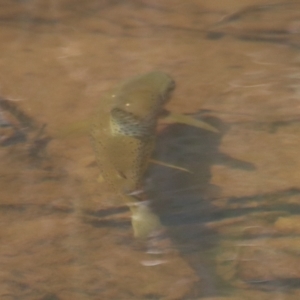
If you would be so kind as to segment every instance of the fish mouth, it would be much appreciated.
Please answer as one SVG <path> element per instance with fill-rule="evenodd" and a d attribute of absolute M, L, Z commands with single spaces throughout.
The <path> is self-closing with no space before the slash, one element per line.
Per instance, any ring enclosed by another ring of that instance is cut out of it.
<path fill-rule="evenodd" d="M 155 127 L 155 118 L 151 119 L 145 119 L 143 120 L 131 113 L 118 108 L 113 108 L 110 113 L 111 117 L 110 120 L 111 126 L 111 130 L 113 135 L 118 135 L 129 136 L 139 138 L 144 138 L 152 134 Z"/>

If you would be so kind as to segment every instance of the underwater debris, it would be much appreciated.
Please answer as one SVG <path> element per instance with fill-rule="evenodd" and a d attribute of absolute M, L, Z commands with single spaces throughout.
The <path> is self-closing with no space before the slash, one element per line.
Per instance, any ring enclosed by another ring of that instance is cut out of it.
<path fill-rule="evenodd" d="M 0 97 L 0 107 L 2 110 L 0 116 L 0 126 L 3 130 L 2 135 L 0 139 L 0 146 L 5 147 L 11 146 L 22 143 L 28 143 L 27 152 L 29 158 L 33 160 L 38 159 L 43 157 L 45 153 L 45 150 L 51 138 L 45 131 L 46 124 L 40 124 L 32 117 L 28 115 L 18 107 L 16 103 L 10 100 Z M 6 118 L 6 113 L 8 115 Z"/>

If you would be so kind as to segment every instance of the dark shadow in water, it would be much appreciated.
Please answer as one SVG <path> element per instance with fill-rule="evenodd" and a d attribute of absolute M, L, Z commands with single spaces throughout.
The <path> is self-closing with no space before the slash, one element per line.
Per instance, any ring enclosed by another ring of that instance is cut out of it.
<path fill-rule="evenodd" d="M 213 251 L 218 244 L 218 236 L 215 232 L 206 228 L 205 223 L 212 220 L 216 211 L 209 200 L 218 196 L 219 188 L 211 184 L 211 165 L 222 163 L 235 168 L 250 170 L 254 169 L 253 165 L 246 162 L 236 160 L 219 152 L 219 147 L 223 134 L 228 130 L 228 126 L 215 117 L 205 116 L 203 120 L 219 129 L 220 133 L 218 134 L 185 125 L 175 124 L 167 127 L 158 137 L 155 159 L 188 169 L 190 173 L 156 165 L 152 165 L 147 176 L 147 193 L 152 201 L 154 211 L 158 214 L 166 227 L 174 245 L 199 276 L 199 283 L 195 289 L 192 296 L 207 296 L 220 295 L 221 285 L 224 292 L 224 286 L 214 270 L 214 256 Z"/>
<path fill-rule="evenodd" d="M 52 293 L 48 294 L 41 298 L 41 300 L 58 300 L 62 299 L 60 298 L 55 294 Z"/>
<path fill-rule="evenodd" d="M 278 22 L 279 14 L 283 20 L 288 19 L 287 16 L 292 14 L 291 12 L 299 10 L 299 3 L 296 1 L 287 1 L 283 2 L 266 4 L 256 4 L 242 7 L 241 9 L 225 16 L 219 21 L 212 25 L 207 31 L 206 38 L 212 40 L 218 40 L 229 35 L 235 39 L 256 42 L 264 42 L 288 45 L 289 46 L 299 48 L 299 43 L 298 32 L 291 30 L 285 26 L 281 26 L 284 22 Z M 274 23 L 272 27 L 266 25 L 270 19 L 274 19 Z M 249 25 L 251 19 L 257 26 Z"/>
<path fill-rule="evenodd" d="M 281 292 L 289 292 L 291 288 L 292 289 L 299 289 L 300 287 L 300 279 L 298 278 L 285 278 L 276 280 L 271 280 L 251 281 L 247 282 L 250 288 L 256 289 L 268 292 L 274 292 L 274 290 Z"/>

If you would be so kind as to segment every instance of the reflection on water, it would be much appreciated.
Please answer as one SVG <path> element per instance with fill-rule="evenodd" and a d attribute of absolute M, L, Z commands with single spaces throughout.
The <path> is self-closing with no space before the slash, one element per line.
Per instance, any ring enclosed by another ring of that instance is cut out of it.
<path fill-rule="evenodd" d="M 272 5 L 261 1 L 226 1 L 221 3 L 202 1 L 154 1 L 144 0 L 120 1 L 2 1 L 0 6 L 1 44 L 0 154 L 1 158 L 0 185 L 1 242 L 0 247 L 0 299 L 72 299 L 224 299 L 300 299 L 300 282 L 299 149 L 299 40 L 300 8 L 298 3 L 283 1 Z M 166 229 L 160 240 L 136 241 L 132 236 L 129 211 L 105 186 L 97 181 L 99 171 L 87 135 L 58 140 L 57 133 L 66 125 L 89 117 L 98 105 L 102 93 L 122 79 L 160 69 L 176 79 L 177 87 L 167 109 L 200 117 L 221 130 L 218 134 L 179 124 L 159 125 L 155 158 L 188 169 L 191 173 L 156 165 L 150 166 L 145 181 L 145 188 L 153 209 Z"/>

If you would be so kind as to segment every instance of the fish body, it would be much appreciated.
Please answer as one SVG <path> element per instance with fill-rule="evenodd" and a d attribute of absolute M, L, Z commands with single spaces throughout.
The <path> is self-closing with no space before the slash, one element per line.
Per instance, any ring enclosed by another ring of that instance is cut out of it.
<path fill-rule="evenodd" d="M 169 75 L 161 72 L 152 72 L 147 74 L 135 77 L 120 84 L 102 98 L 102 102 L 93 120 L 91 131 L 92 142 L 100 169 L 101 174 L 108 185 L 116 192 L 122 195 L 128 200 L 125 196 L 140 188 L 140 184 L 148 165 L 154 147 L 155 139 L 155 131 L 158 119 L 163 110 L 163 107 L 168 100 L 170 93 L 175 88 L 175 83 Z M 128 198 L 134 201 L 132 197 Z"/>

